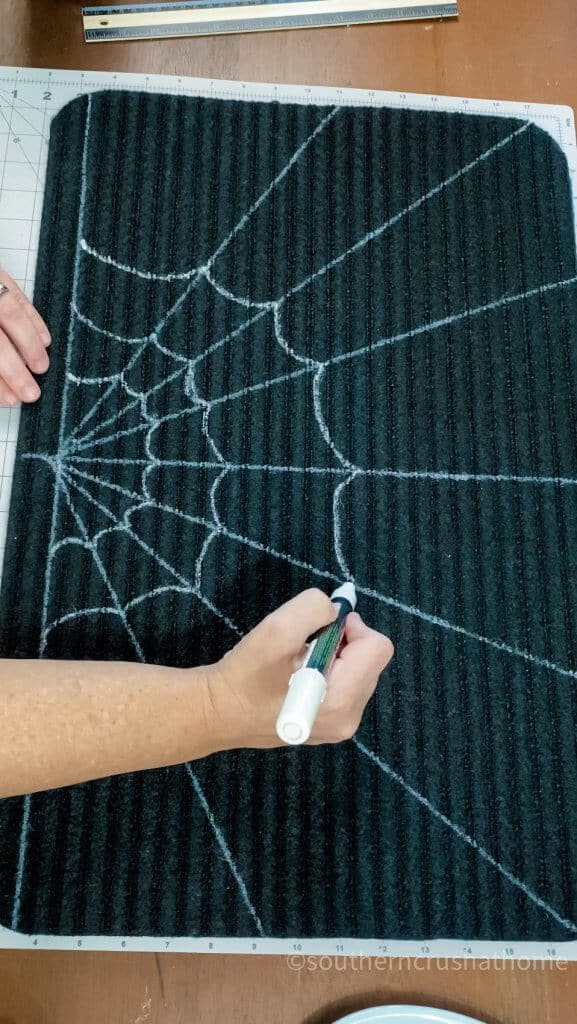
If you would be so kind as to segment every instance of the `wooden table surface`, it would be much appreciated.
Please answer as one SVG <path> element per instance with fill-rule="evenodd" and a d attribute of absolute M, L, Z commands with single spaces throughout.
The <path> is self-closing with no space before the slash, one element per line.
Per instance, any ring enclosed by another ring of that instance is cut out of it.
<path fill-rule="evenodd" d="M 64 68 L 125 70 L 266 81 L 351 86 L 577 105 L 577 0 L 460 0 L 460 19 L 444 23 L 424 22 L 143 43 L 84 45 L 81 30 L 80 3 L 73 0 L 0 0 L 0 64 Z M 344 1013 L 369 1005 L 404 1002 L 436 1005 L 479 1017 L 488 1024 L 569 1024 L 577 1018 L 577 965 L 506 963 L 488 967 L 485 963 L 402 962 L 398 963 L 345 961 L 312 964 L 308 970 L 291 970 L 285 958 L 0 951 L 0 1024 L 161 1024 L 208 1024 L 227 1020 L 240 1024 L 328 1024 Z"/>

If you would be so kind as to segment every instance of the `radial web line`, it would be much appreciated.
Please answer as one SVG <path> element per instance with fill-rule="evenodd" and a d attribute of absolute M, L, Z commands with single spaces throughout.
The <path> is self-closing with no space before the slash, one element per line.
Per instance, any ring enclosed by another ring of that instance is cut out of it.
<path fill-rule="evenodd" d="M 11 927 L 14 932 L 18 929 L 20 918 L 23 882 L 25 870 L 31 807 L 32 796 L 29 794 L 23 798 L 23 809 L 20 834 L 18 857 L 11 922 Z"/>
<path fill-rule="evenodd" d="M 245 332 L 250 327 L 264 317 L 270 311 L 267 309 L 261 309 L 257 313 L 250 317 L 236 328 L 223 337 L 214 342 L 209 346 L 188 361 L 188 373 L 192 372 L 196 366 L 205 360 L 216 351 Z M 188 395 L 187 385 L 185 385 L 185 391 Z"/>
<path fill-rule="evenodd" d="M 120 380 L 111 383 L 111 384 L 99 398 L 88 410 L 77 425 L 70 431 L 67 440 L 74 438 L 92 418 L 113 392 Z M 147 343 L 143 343 L 142 347 L 136 352 L 128 363 L 121 372 L 121 375 L 131 369 L 132 366 L 143 353 Z"/>
<path fill-rule="evenodd" d="M 515 137 L 526 131 L 531 123 L 527 122 L 506 138 L 488 149 L 466 165 L 375 229 L 367 233 L 352 246 L 302 280 L 278 298 L 264 303 L 256 304 L 262 306 L 262 312 L 275 307 L 277 315 L 281 305 L 291 296 L 297 293 L 348 257 L 361 249 L 429 200 L 438 194 L 513 141 Z M 195 269 L 196 278 L 193 284 L 197 283 L 201 276 L 232 299 L 252 308 L 254 304 L 252 301 L 228 291 L 218 284 L 206 273 L 237 231 L 250 219 L 245 215 L 204 266 Z M 86 318 L 87 325 L 112 339 L 134 343 L 140 339 L 126 339 L 100 328 Z M 258 201 L 258 206 L 274 187 L 274 181 Z M 182 302 L 188 293 L 187 289 L 167 316 Z M 319 130 L 329 121 L 329 117 L 319 126 Z M 335 108 L 331 115 L 335 114 L 339 108 Z M 299 155 L 306 143 L 300 149 Z M 108 258 L 103 259 L 108 263 Z"/>
<path fill-rule="evenodd" d="M 524 649 L 476 633 L 450 621 L 431 614 L 415 606 L 410 605 L 357 583 L 355 585 L 358 592 L 396 609 L 403 613 L 420 619 L 428 624 L 460 635 L 469 640 L 484 644 L 502 652 L 521 659 L 540 668 L 550 670 L 563 677 L 577 679 L 577 670 L 564 668 L 554 662 L 532 654 Z M 280 559 L 312 573 L 320 578 L 336 582 L 342 583 L 341 577 L 329 571 L 320 569 L 310 564 L 255 540 L 232 531 L 223 525 L 220 530 L 222 534 L 232 540 L 267 554 L 271 557 Z M 160 507 L 177 515 L 187 515 L 178 510 L 165 506 Z"/>
<path fill-rule="evenodd" d="M 336 106 L 323 118 L 308 137 L 299 146 L 281 170 L 252 204 L 229 233 L 219 244 L 217 248 L 203 265 L 180 272 L 170 272 L 166 274 L 159 274 L 149 271 L 143 271 L 124 263 L 117 261 L 110 256 L 101 253 L 89 245 L 85 239 L 81 239 L 80 245 L 83 250 L 96 259 L 120 271 L 138 276 L 148 280 L 167 281 L 188 279 L 193 276 L 211 268 L 237 234 L 246 226 L 253 215 L 288 173 L 308 147 L 332 120 L 341 108 Z"/>
<path fill-rule="evenodd" d="M 396 344 L 420 335 L 452 325 L 465 319 L 479 316 L 485 313 L 489 313 L 531 298 L 544 295 L 550 292 L 572 286 L 577 284 L 577 276 L 568 278 L 538 286 L 523 292 L 501 298 L 467 310 L 427 323 L 393 336 L 382 338 L 366 346 L 333 356 L 326 360 L 324 365 L 329 366 L 345 362 L 385 346 Z"/>
<path fill-rule="evenodd" d="M 124 613 L 122 604 L 106 570 L 95 545 L 91 540 L 85 524 L 75 508 L 66 481 L 62 479 L 61 484 L 65 498 L 74 519 L 82 535 L 91 554 L 100 575 L 112 599 L 115 608 L 121 619 L 139 660 L 145 662 L 145 657 L 142 648 Z M 70 479 L 66 473 L 66 480 Z"/>
<path fill-rule="evenodd" d="M 223 857 L 234 878 L 246 907 L 254 921 L 259 935 L 265 938 L 265 932 L 248 893 L 246 885 L 234 860 L 222 830 L 217 823 L 209 805 L 199 780 L 191 765 L 187 763 L 186 768 L 197 796 L 215 836 Z"/>
<path fill-rule="evenodd" d="M 45 568 L 41 616 L 40 640 L 38 656 L 42 657 L 44 653 L 44 636 L 47 622 L 50 593 L 50 579 L 52 563 L 51 553 L 54 543 L 58 508 L 61 497 L 61 476 L 55 475 L 50 531 Z M 87 158 L 91 111 L 91 100 L 90 95 L 87 100 L 81 167 L 81 175 L 76 244 L 72 291 L 72 301 L 74 302 L 78 291 L 79 269 L 79 245 L 83 230 L 83 223 L 87 189 Z M 32 796 L 25 796 L 23 803 L 23 810 L 12 914 L 12 928 L 17 931 L 20 921 L 21 898 L 25 869 Z M 70 370 L 71 352 L 74 330 L 74 318 L 72 312 L 69 319 L 65 363 L 65 375 L 59 425 L 59 448 L 62 446 L 67 405 L 67 383 L 66 375 Z"/>
<path fill-rule="evenodd" d="M 421 325 L 415 328 L 393 335 L 381 338 L 367 345 L 332 356 L 321 362 L 295 355 L 299 359 L 306 358 L 306 364 L 300 366 L 294 370 L 209 400 L 212 406 L 236 400 L 252 393 L 272 387 L 284 382 L 297 379 L 306 374 L 316 373 L 331 366 L 352 360 L 386 346 L 397 344 L 408 340 L 452 325 L 469 318 L 477 317 L 526 300 L 577 284 L 577 275 L 569 278 L 549 283 L 509 296 L 505 296 L 481 305 Z"/>
<path fill-rule="evenodd" d="M 562 477 L 382 469 L 361 469 L 337 449 L 322 409 L 320 390 L 327 368 L 419 336 L 577 284 L 577 276 L 531 288 L 524 292 L 503 297 L 320 361 L 298 353 L 283 337 L 282 308 L 293 297 L 506 147 L 531 126 L 527 122 L 435 186 L 285 292 L 280 298 L 259 302 L 237 294 L 218 282 L 210 271 L 219 257 L 288 173 L 305 150 L 339 112 L 338 106 L 323 118 L 223 240 L 204 265 L 184 271 L 159 274 L 127 265 L 93 249 L 83 237 L 91 108 L 89 96 L 86 116 L 74 275 L 66 357 L 66 367 L 57 456 L 30 454 L 49 462 L 55 473 L 54 501 L 44 584 L 40 656 L 45 651 L 47 633 L 61 622 L 100 611 L 120 616 L 130 635 L 127 611 L 146 600 L 170 591 L 193 595 L 239 636 L 242 632 L 202 592 L 202 569 L 205 556 L 218 536 L 287 562 L 327 581 L 343 582 L 341 577 L 231 530 L 220 518 L 217 502 L 218 487 L 230 472 L 251 471 L 332 476 L 337 481 L 333 494 L 334 551 L 339 569 L 348 577 L 341 532 L 342 497 L 356 476 L 458 482 L 568 486 L 577 484 L 577 479 Z M 304 376 L 312 373 L 312 398 L 316 423 L 325 444 L 340 465 L 326 468 L 228 462 L 210 432 L 210 411 L 215 407 Z M 120 336 L 99 326 L 77 308 L 82 252 L 121 272 L 155 282 L 185 281 L 186 288 L 148 336 L 132 338 Z M 253 323 L 271 312 L 276 343 L 300 365 L 292 371 L 208 400 L 198 394 L 195 367 L 225 345 L 234 343 Z M 247 320 L 192 359 L 160 345 L 162 331 L 200 281 L 206 281 L 216 294 L 247 309 Z M 67 449 L 64 437 L 67 391 L 71 383 L 79 386 L 109 383 L 107 378 L 76 378 L 69 372 L 77 322 L 111 341 L 140 347 L 69 435 Z M 82 543 L 92 556 L 114 603 L 114 608 L 78 610 L 48 624 L 50 581 L 54 552 L 67 543 Z M 96 549 L 100 537 L 118 532 L 128 536 L 179 584 L 159 586 L 122 605 Z M 181 574 L 131 528 L 130 515 L 145 508 L 175 515 L 207 531 L 195 562 L 195 583 Z M 155 500 L 148 490 L 148 473 L 163 466 L 218 470 L 209 492 L 212 519 L 192 515 Z M 385 761 L 355 738 L 357 749 L 538 906 L 569 931 L 577 934 L 577 926 L 564 918 L 392 769 Z M 216 460 L 197 461 L 158 459 L 151 450 L 153 435 L 167 421 L 202 411 L 201 429 Z M 358 592 L 423 621 L 565 677 L 577 679 L 577 673 L 508 643 L 483 636 L 357 583 Z M 131 390 L 124 376 L 149 344 L 181 365 L 144 394 Z M 195 772 L 189 764 L 185 767 L 223 855 L 260 935 L 265 933 L 223 834 L 214 817 Z M 186 371 L 184 393 L 193 405 L 161 417 L 148 414 L 147 396 L 165 386 Z M 141 494 L 83 470 L 74 464 L 142 466 Z M 143 432 L 147 459 L 117 459 L 77 454 Z M 69 487 L 74 489 L 115 524 L 90 537 L 85 522 L 75 508 Z M 81 485 L 80 480 L 120 493 L 138 503 L 126 509 L 123 521 Z M 134 399 L 101 424 L 78 436 L 118 386 Z M 31 800 L 26 797 L 12 919 L 18 924 Z M 63 497 L 85 541 L 72 536 L 54 544 L 59 504 Z M 135 407 L 147 423 L 99 436 Z M 130 636 L 138 655 L 144 660 L 137 638 Z"/>
<path fill-rule="evenodd" d="M 123 486 L 86 472 L 67 463 L 66 468 L 66 474 L 72 474 L 81 478 L 89 482 L 96 483 L 100 486 L 121 493 L 126 496 L 139 502 L 146 502 L 146 496 L 143 492 L 139 493 L 128 489 Z"/>
<path fill-rule="evenodd" d="M 149 398 L 156 392 L 160 390 L 184 373 L 186 368 L 184 366 L 180 366 L 162 379 L 155 385 L 146 391 L 140 393 L 132 400 L 115 413 L 103 421 L 86 433 L 74 439 L 68 450 L 74 451 L 75 447 L 98 435 L 98 432 L 106 427 L 111 425 L 128 412 L 140 405 L 143 409 L 143 401 L 147 402 Z M 120 383 L 124 388 L 127 394 L 131 395 L 135 393 L 129 389 L 123 377 Z M 127 366 L 126 371 L 122 372 L 127 372 L 130 366 Z"/>
<path fill-rule="evenodd" d="M 25 872 L 32 802 L 32 796 L 26 796 L 23 803 L 23 816 L 19 839 L 11 923 L 13 931 L 18 930 Z M 89 95 L 86 102 L 86 110 L 80 180 L 80 195 L 78 207 L 78 215 L 72 296 L 74 302 L 78 291 L 79 257 L 79 246 L 82 235 L 86 194 L 87 155 L 90 126 L 91 100 Z M 54 478 L 54 491 L 50 522 L 50 531 L 44 571 L 44 582 L 41 617 L 39 657 L 44 654 L 44 636 L 48 614 L 48 605 L 50 590 L 51 553 L 54 542 L 57 512 L 60 496 L 61 477 L 57 474 Z M 69 324 L 65 368 L 65 385 L 60 410 L 60 418 L 58 426 L 58 448 L 63 442 L 68 404 L 67 375 L 70 371 L 73 338 L 74 334 L 74 317 L 71 310 Z"/>
<path fill-rule="evenodd" d="M 73 306 L 74 312 L 78 320 L 85 326 L 96 333 L 118 343 L 131 346 L 139 344 L 151 343 L 163 353 L 176 360 L 187 362 L 186 358 L 160 345 L 159 338 L 167 326 L 203 278 L 196 276 L 154 326 L 146 335 L 129 337 L 111 331 L 98 325 L 94 321 L 79 310 L 74 302 Z"/>
<path fill-rule="evenodd" d="M 79 243 L 82 233 L 87 190 L 87 159 L 92 103 L 89 95 L 87 101 L 81 172 L 81 185 L 77 229 L 77 245 L 75 257 L 72 293 L 72 305 L 74 305 L 78 292 L 80 264 Z M 51 552 L 54 542 L 58 507 L 60 495 L 60 466 L 55 476 L 54 494 L 50 534 L 48 547 L 47 562 L 45 570 L 41 633 L 42 638 L 46 624 L 49 598 L 51 563 Z M 64 437 L 64 429 L 68 398 L 68 383 L 66 375 L 70 370 L 75 319 L 71 308 L 69 320 L 65 364 L 65 379 L 60 416 L 58 449 L 62 448 Z M 41 638 L 39 656 L 42 657 L 44 650 Z"/>
<path fill-rule="evenodd" d="M 139 595 L 124 604 L 123 609 L 125 614 L 145 601 L 169 592 L 172 592 L 197 596 L 196 588 L 173 584 L 158 587 Z M 48 627 L 48 633 L 57 627 L 68 622 L 93 615 L 107 614 L 115 616 L 119 615 L 117 609 L 111 606 L 85 608 L 67 613 L 53 622 Z M 69 543 L 76 542 L 76 538 L 70 538 Z M 81 542 L 83 547 L 89 547 Z"/>
<path fill-rule="evenodd" d="M 577 485 L 577 477 L 542 476 L 455 472 L 441 470 L 437 471 L 417 470 L 412 471 L 396 470 L 388 468 L 376 469 L 357 467 L 353 470 L 355 476 L 401 479 L 483 483 L 508 483 L 542 485 L 554 485 L 565 487 Z M 351 477 L 351 470 L 339 465 L 334 467 L 281 465 L 261 463 L 239 463 L 226 460 L 224 466 L 231 471 L 249 471 L 277 474 L 286 474 Z M 146 468 L 150 463 L 150 459 L 110 458 L 103 456 L 83 456 L 71 454 L 66 457 L 67 464 L 76 463 L 95 465 L 140 465 Z M 223 463 L 207 460 L 195 460 L 159 459 L 155 457 L 153 465 L 163 467 L 199 469 L 222 469 Z M 40 458 L 44 453 L 25 453 L 22 457 Z"/>
<path fill-rule="evenodd" d="M 90 441 L 93 438 L 98 439 L 99 431 L 111 426 L 133 409 L 142 405 L 140 397 L 129 402 L 123 406 L 113 414 L 86 433 L 86 434 L 76 438 L 70 438 L 64 453 L 73 452 L 82 447 L 86 441 Z M 117 435 L 106 435 L 112 437 Z"/>
<path fill-rule="evenodd" d="M 161 508 L 165 511 L 170 511 L 150 500 L 145 500 L 125 513 L 125 522 L 121 521 L 113 512 L 100 502 L 71 474 L 65 471 L 66 480 L 72 486 L 114 523 L 114 527 L 99 532 L 93 539 L 94 545 L 104 534 L 118 532 L 125 533 L 155 561 L 183 585 L 189 589 L 215 616 L 219 618 L 238 636 L 242 635 L 240 629 L 230 618 L 220 611 L 206 595 L 197 589 L 195 585 L 145 542 L 126 522 L 127 517 L 133 512 L 143 508 Z M 213 529 L 213 523 L 207 520 L 189 517 L 190 521 L 209 529 Z"/>
<path fill-rule="evenodd" d="M 315 271 L 292 288 L 283 297 L 282 302 L 297 293 L 341 263 L 345 259 L 379 237 L 386 231 L 397 224 L 406 216 L 410 214 L 483 163 L 495 154 L 506 147 L 517 137 L 526 131 L 530 126 L 530 122 L 526 122 L 519 128 L 505 138 L 489 148 L 403 209 L 376 228 L 368 232 L 349 248 Z"/>
<path fill-rule="evenodd" d="M 321 364 L 316 363 L 300 366 L 295 370 L 209 400 L 211 407 L 237 400 L 251 394 L 303 376 L 319 370 L 319 366 L 326 367 L 354 359 L 385 346 L 401 342 L 445 327 L 469 317 L 475 317 L 558 289 L 577 285 L 577 277 L 572 277 L 567 279 L 537 287 L 528 291 L 505 297 L 472 309 L 423 325 L 400 334 L 380 339 L 369 345 L 331 357 Z M 203 410 L 204 406 L 193 406 L 178 413 L 169 416 L 185 415 Z M 124 436 L 124 431 L 117 435 L 113 434 L 101 439 L 97 439 L 99 443 L 107 443 L 119 436 Z M 146 425 L 132 428 L 132 433 L 146 429 Z M 75 450 L 81 450 L 84 446 L 79 443 Z M 167 417 L 162 417 L 158 422 L 163 422 Z M 92 447 L 87 441 L 86 447 Z M 501 474 L 494 474 L 497 479 Z M 571 478 L 565 478 L 569 483 Z"/>
<path fill-rule="evenodd" d="M 313 362 L 281 375 L 212 399 L 210 405 L 216 405 L 236 400 L 250 393 L 265 389 L 290 380 L 294 380 L 306 374 L 313 373 L 330 366 L 349 361 L 386 346 L 397 344 L 418 336 L 441 329 L 471 317 L 476 317 L 528 299 L 577 284 L 577 276 L 543 285 L 511 296 L 506 296 L 482 305 L 419 326 L 401 333 L 379 339 L 368 345 L 330 357 L 321 363 Z"/>
<path fill-rule="evenodd" d="M 415 606 L 409 605 L 389 596 L 383 594 L 373 589 L 356 584 L 357 591 L 408 615 L 418 618 L 430 625 L 454 632 L 469 640 L 487 645 L 499 651 L 519 658 L 539 668 L 550 670 L 563 677 L 577 679 L 577 670 L 565 668 L 550 660 L 534 655 L 528 651 L 502 641 L 484 636 L 438 616 L 430 614 Z"/>
<path fill-rule="evenodd" d="M 565 668 L 552 661 L 532 654 L 528 651 L 502 641 L 484 636 L 443 618 L 429 613 L 415 606 L 409 605 L 389 596 L 357 583 L 356 588 L 358 592 L 396 609 L 401 612 L 420 619 L 433 626 L 454 632 L 469 640 L 484 644 L 502 652 L 519 658 L 540 668 L 547 669 L 565 677 L 577 679 L 577 670 Z M 221 523 L 218 529 L 220 534 L 235 542 L 246 545 L 256 550 L 305 570 L 320 578 L 336 582 L 342 582 L 341 577 L 327 570 L 323 570 L 311 564 L 279 551 L 252 538 L 236 533 Z M 151 500 L 146 502 L 146 506 L 186 519 L 195 525 L 201 525 L 212 531 L 216 526 L 213 521 L 199 517 L 192 516 L 174 507 Z M 99 504 L 88 492 L 84 492 L 94 503 Z"/>
<path fill-rule="evenodd" d="M 535 905 L 572 934 L 577 934 L 577 924 L 570 920 L 562 917 L 551 905 L 539 896 L 526 884 L 495 858 L 480 844 L 462 828 L 439 810 L 422 794 L 412 786 L 387 763 L 355 737 L 353 741 L 359 751 L 373 763 L 432 815 L 438 821 L 447 827 L 463 842 L 469 846 L 486 862 L 498 871 L 507 881 L 518 889 Z"/>
<path fill-rule="evenodd" d="M 540 668 L 550 670 L 563 677 L 577 679 L 577 670 L 565 668 L 550 660 L 542 658 L 516 646 L 477 633 L 443 618 L 429 613 L 415 606 L 410 605 L 358 583 L 355 586 L 358 592 L 396 609 L 401 612 L 420 619 L 430 625 L 455 633 L 469 640 L 486 645 L 501 652 L 521 659 Z M 202 517 L 193 516 L 169 505 L 151 499 L 145 501 L 142 507 L 152 507 L 159 511 L 171 514 L 212 531 L 218 529 L 219 534 L 234 542 L 242 544 L 266 554 L 273 558 L 283 560 L 320 578 L 336 582 L 342 582 L 341 577 L 330 571 L 321 569 L 307 562 L 275 549 L 252 538 L 241 535 L 231 530 L 219 520 L 219 524 L 215 527 L 215 522 Z M 104 511 L 118 524 L 122 525 L 111 512 L 102 505 L 71 476 L 70 480 L 87 498 Z M 156 557 L 152 550 L 146 546 L 148 553 Z M 193 585 L 187 580 L 183 580 L 188 586 Z M 137 542 L 144 546 L 139 537 Z M 176 574 L 174 567 L 169 570 Z"/>
<path fill-rule="evenodd" d="M 149 428 L 149 423 L 144 423 L 133 427 L 119 430 L 112 434 L 101 437 L 96 436 L 85 443 L 75 445 L 72 450 L 75 452 L 85 450 L 115 441 L 121 438 L 147 431 Z M 186 410 L 178 414 L 181 416 L 185 414 Z M 65 449 L 64 455 L 68 454 Z M 165 417 L 168 419 L 173 417 Z"/>

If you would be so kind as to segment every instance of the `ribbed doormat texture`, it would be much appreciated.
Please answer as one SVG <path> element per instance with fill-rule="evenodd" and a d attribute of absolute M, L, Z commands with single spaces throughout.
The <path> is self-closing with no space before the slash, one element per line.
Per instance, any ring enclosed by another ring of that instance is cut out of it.
<path fill-rule="evenodd" d="M 137 659 L 185 666 L 216 659 L 264 614 L 302 588 L 356 578 L 364 618 L 393 637 L 398 650 L 355 739 L 337 747 L 224 754 L 185 766 L 4 801 L 0 807 L 0 920 L 29 933 L 569 939 L 577 934 L 577 275 L 568 170 L 559 147 L 535 125 L 502 118 L 104 93 L 72 102 L 53 123 L 35 299 L 53 331 L 52 364 L 39 405 L 23 411 L 2 593 L 1 654 L 19 657 Z"/>

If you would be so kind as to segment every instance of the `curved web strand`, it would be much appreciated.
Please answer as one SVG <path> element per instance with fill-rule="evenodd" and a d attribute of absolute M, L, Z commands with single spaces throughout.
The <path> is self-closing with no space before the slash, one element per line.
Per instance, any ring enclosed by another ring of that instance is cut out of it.
<path fill-rule="evenodd" d="M 258 303 L 220 284 L 214 267 L 232 240 L 249 227 L 252 218 L 327 125 L 337 116 L 339 108 L 331 109 L 201 266 L 169 271 L 133 267 L 95 249 L 83 235 L 90 114 L 89 99 L 85 133 L 76 261 L 70 318 L 65 388 L 58 454 L 50 457 L 55 477 L 55 498 L 46 573 L 40 655 L 44 652 L 48 633 L 60 620 L 49 621 L 51 561 L 57 545 L 56 526 L 59 501 L 65 500 L 109 593 L 112 605 L 101 611 L 121 617 L 138 657 L 144 656 L 126 616 L 132 607 L 169 590 L 196 596 L 214 616 L 221 619 L 236 636 L 242 631 L 207 596 L 203 573 L 205 559 L 216 538 L 250 548 L 272 561 L 285 561 L 326 583 L 341 582 L 343 575 L 350 576 L 342 543 L 341 510 L 347 487 L 361 475 L 388 477 L 450 480 L 468 486 L 574 487 L 574 477 L 462 473 L 454 467 L 433 467 L 422 471 L 358 466 L 339 448 L 330 430 L 323 402 L 322 386 L 332 365 L 348 364 L 386 346 L 413 343 L 444 328 L 577 285 L 577 277 L 548 282 L 531 290 L 498 296 L 483 305 L 455 311 L 444 317 L 320 361 L 295 349 L 284 336 L 283 315 L 286 303 L 485 163 L 529 129 L 527 122 L 360 238 L 279 296 Z M 317 565 L 271 545 L 267 537 L 253 537 L 231 527 L 222 502 L 223 487 L 236 475 L 245 472 L 271 482 L 276 475 L 301 475 L 308 480 L 328 480 L 334 529 L 335 566 Z M 313 464 L 294 465 L 231 457 L 227 438 L 213 434 L 213 416 L 239 402 L 257 400 L 262 393 L 287 394 L 283 389 L 296 382 L 305 385 L 323 456 Z M 133 275 L 150 282 L 184 281 L 184 291 L 146 336 L 129 338 L 108 331 L 77 306 L 81 258 L 105 263 L 112 272 Z M 167 324 L 180 314 L 186 298 L 201 280 L 207 282 L 215 294 L 246 310 L 246 317 L 234 330 L 213 341 L 198 356 L 181 356 L 162 344 L 162 336 Z M 288 361 L 283 372 L 210 397 L 203 395 L 200 370 L 214 356 L 236 351 L 268 317 L 280 352 Z M 101 560 L 96 546 L 105 533 L 123 533 L 171 577 L 172 582 L 133 597 L 128 603 L 119 600 L 110 569 Z M 188 576 L 143 540 L 130 520 L 142 508 L 178 518 L 203 531 L 203 541 Z M 359 592 L 443 631 L 448 631 L 569 678 L 577 679 L 575 670 L 541 658 L 520 647 L 469 630 L 449 620 L 358 583 Z M 164 468 L 210 472 L 207 515 L 198 515 L 156 499 L 151 492 L 151 471 Z M 74 374 L 72 364 L 78 323 L 109 343 L 127 347 L 127 362 L 120 374 L 86 379 Z M 358 750 L 376 764 L 506 878 L 559 922 L 576 930 L 477 843 L 474 839 L 431 806 L 423 797 L 367 748 L 357 743 Z M 208 446 L 209 458 L 171 459 L 151 447 L 158 432 L 182 421 Z M 150 345 L 178 364 L 148 392 L 137 392 L 126 386 L 126 374 Z M 192 784 L 259 934 L 263 929 L 245 885 L 193 770 L 188 769 Z M 66 388 L 104 386 L 101 395 L 65 437 Z M 183 408 L 165 415 L 156 414 L 148 403 L 153 392 L 169 384 L 175 387 Z M 20 893 L 25 863 L 29 809 L 24 812 L 19 873 L 15 890 L 14 917 L 18 925 Z M 91 537 L 77 506 L 80 500 L 103 516 L 107 525 Z M 126 465 L 140 476 L 139 490 L 123 486 L 111 474 Z M 115 414 L 96 422 L 108 399 L 117 392 L 127 397 Z M 119 445 L 129 436 L 139 448 L 136 455 L 124 456 Z M 126 501 L 122 516 L 111 508 L 113 498 Z M 120 427 L 122 417 L 132 417 L 131 426 Z M 77 614 L 91 614 L 95 609 L 79 609 Z"/>
<path fill-rule="evenodd" d="M 108 452 L 120 438 L 141 434 L 145 443 L 143 455 L 143 494 L 148 496 L 147 480 L 150 470 L 164 465 L 219 470 L 211 485 L 209 499 L 213 520 L 203 520 L 209 531 L 195 565 L 195 585 L 201 586 L 204 559 L 212 543 L 219 534 L 236 542 L 251 544 L 255 540 L 227 527 L 217 506 L 218 491 L 229 474 L 247 470 L 267 474 L 292 473 L 335 477 L 332 501 L 335 555 L 341 575 L 354 578 L 345 559 L 341 537 L 340 508 L 345 489 L 360 475 L 406 479 L 452 480 L 456 482 L 574 487 L 577 479 L 569 477 L 454 472 L 442 469 L 418 471 L 389 468 L 365 468 L 350 461 L 337 447 L 328 427 L 323 410 L 321 388 L 328 368 L 355 360 L 386 346 L 405 344 L 462 321 L 497 312 L 503 308 L 538 298 L 550 292 L 575 286 L 577 278 L 573 277 L 500 298 L 471 309 L 462 311 L 321 361 L 297 353 L 288 343 L 282 330 L 282 303 L 253 312 L 241 326 L 210 345 L 211 352 L 239 343 L 239 338 L 262 316 L 271 315 L 277 344 L 295 364 L 295 369 L 226 394 L 207 399 L 202 396 L 196 377 L 198 368 L 207 356 L 205 352 L 187 362 L 184 394 L 193 404 L 164 417 L 148 416 L 142 394 L 138 395 L 115 414 L 73 441 L 69 451 L 61 454 L 67 461 L 68 472 L 78 471 L 76 460 L 86 460 L 86 465 L 122 464 L 122 459 L 115 460 Z M 319 433 L 337 462 L 336 466 L 278 465 L 230 459 L 210 429 L 211 413 L 216 409 L 303 378 L 310 377 L 312 405 Z M 214 461 L 176 460 L 163 459 L 152 453 L 150 443 L 153 433 L 166 421 L 195 415 L 199 416 L 199 427 L 214 455 Z M 367 587 L 366 594 L 441 629 L 450 630 L 566 676 L 577 677 L 576 672 L 510 644 L 480 634 Z M 508 143 L 518 134 L 519 130 L 426 194 L 430 198 Z M 142 420 L 131 427 L 106 433 L 127 412 L 134 410 Z M 276 550 L 264 541 L 260 547 L 272 557 L 291 561 L 291 553 Z M 177 378 L 185 367 L 175 371 L 152 388 L 151 392 Z M 422 204 L 419 200 L 391 219 L 393 223 Z M 331 570 L 309 565 L 309 571 L 336 578 Z M 101 476 L 96 479 L 106 488 L 118 487 Z M 373 237 L 372 233 L 351 248 L 352 252 Z M 303 568 L 307 563 L 297 558 L 294 562 Z"/>

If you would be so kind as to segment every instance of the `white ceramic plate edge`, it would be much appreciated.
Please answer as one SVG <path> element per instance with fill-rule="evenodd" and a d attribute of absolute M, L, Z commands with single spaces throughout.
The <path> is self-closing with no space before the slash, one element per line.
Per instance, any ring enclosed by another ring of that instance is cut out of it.
<path fill-rule="evenodd" d="M 375 1007 L 355 1012 L 337 1020 L 333 1024 L 484 1024 L 479 1020 L 433 1007 L 400 1005 Z"/>

